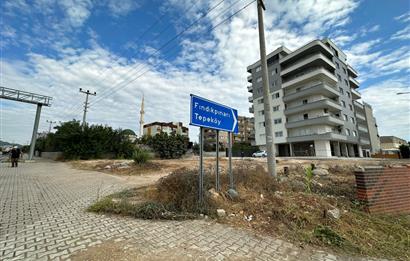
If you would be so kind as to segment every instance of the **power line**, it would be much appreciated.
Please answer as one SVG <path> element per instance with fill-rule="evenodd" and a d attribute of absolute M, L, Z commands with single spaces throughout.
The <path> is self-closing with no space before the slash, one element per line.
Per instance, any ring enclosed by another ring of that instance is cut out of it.
<path fill-rule="evenodd" d="M 134 43 L 138 42 L 142 42 L 141 41 L 145 35 L 157 25 L 165 16 L 169 10 L 171 6 L 170 4 L 168 7 L 161 16 L 160 18 L 159 18 L 144 31 L 140 35 L 134 42 Z M 65 109 L 65 111 L 71 112 L 68 114 L 71 114 L 73 110 L 81 104 L 77 103 Z M 166 28 L 159 33 L 152 41 L 153 41 L 158 37 L 161 35 L 171 27 L 170 23 Z M 184 13 L 189 12 L 192 8 L 196 6 L 197 2 L 195 0 L 192 5 L 185 10 L 184 9 Z M 106 68 L 101 71 L 103 72 L 99 72 L 99 76 L 107 72 L 109 68 L 111 68 L 115 71 L 115 67 L 106 67 Z M 98 85 L 100 84 L 107 78 L 108 74 L 104 74 L 106 75 L 96 83 L 94 83 L 94 85 Z M 124 74 L 126 75 L 132 71 L 134 66 L 133 66 Z M 114 60 L 114 63 L 118 62 L 121 58 L 117 58 L 119 59 Z M 183 19 L 182 15 L 177 21 L 178 22 Z M 136 67 L 140 66 L 136 63 Z M 104 94 L 104 90 L 102 94 L 103 96 Z"/>
<path fill-rule="evenodd" d="M 129 77 L 127 77 L 128 81 L 124 80 L 118 84 L 113 87 L 109 93 L 105 92 L 101 97 L 93 102 L 94 105 L 109 95 L 114 93 L 119 90 L 125 87 L 136 80 L 142 76 L 145 72 L 135 78 L 136 79 L 131 78 L 140 72 L 149 65 L 145 64 L 140 69 L 136 71 Z M 153 56 L 160 51 L 166 47 L 172 42 L 180 37 L 211 12 L 221 4 L 222 4 L 223 0 L 211 8 L 204 14 L 199 18 L 192 23 L 177 35 L 170 39 L 165 43 L 150 56 Z M 254 2 L 254 1 L 248 4 L 221 22 L 217 25 L 211 28 L 208 32 L 227 21 L 235 15 L 240 12 Z M 214 19 L 225 13 L 228 10 L 234 5 L 242 0 L 239 0 L 230 5 L 231 6 L 224 11 L 215 16 Z M 169 49 L 170 50 L 177 46 Z"/>
<path fill-rule="evenodd" d="M 222 0 L 209 9 L 201 16 L 179 33 L 173 37 L 163 44 L 162 44 L 160 48 L 158 49 L 152 54 L 147 58 L 149 59 L 153 57 L 172 42 L 180 37 L 190 29 L 201 20 L 204 18 L 211 12 L 224 2 L 224 0 Z M 127 83 L 127 79 L 123 80 L 119 83 L 114 85 L 115 86 L 111 89 L 113 90 L 108 90 L 108 92 L 104 92 L 100 97 L 100 98 L 93 102 L 95 103 L 101 100 L 111 94 L 115 92 L 117 87 L 123 85 L 121 84 Z M 147 65 L 143 64 L 142 63 L 142 67 L 137 71 L 135 72 L 137 73 Z M 130 77 L 126 78 L 131 78 L 136 73 L 132 73 Z"/>

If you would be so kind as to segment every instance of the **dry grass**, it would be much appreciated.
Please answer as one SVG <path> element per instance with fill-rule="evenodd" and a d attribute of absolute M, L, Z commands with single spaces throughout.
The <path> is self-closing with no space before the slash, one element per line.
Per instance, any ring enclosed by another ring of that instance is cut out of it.
<path fill-rule="evenodd" d="M 409 260 L 410 236 L 410 216 L 376 215 L 370 215 L 362 211 L 360 205 L 355 200 L 354 177 L 352 171 L 354 167 L 329 167 L 330 175 L 324 178 L 315 177 L 312 187 L 312 193 L 306 193 L 303 181 L 303 166 L 299 165 L 291 168 L 289 176 L 278 181 L 267 174 L 263 167 L 253 164 L 239 164 L 234 170 L 234 177 L 236 188 L 240 196 L 238 200 L 230 201 L 224 192 L 215 197 L 206 192 L 205 203 L 199 207 L 197 200 L 198 196 L 198 171 L 193 169 L 180 169 L 161 179 L 154 185 L 120 195 L 113 195 L 110 200 L 106 200 L 102 205 L 109 205 L 108 210 L 100 205 L 98 209 L 104 212 L 119 213 L 144 218 L 160 218 L 179 219 L 196 217 L 200 212 L 215 217 L 216 208 L 224 208 L 229 216 L 225 218 L 217 218 L 219 222 L 238 227 L 251 229 L 260 233 L 278 236 L 302 245 L 312 245 L 332 248 L 336 252 L 340 252 L 378 257 L 391 258 L 398 260 Z M 215 187 L 215 177 L 211 170 L 205 174 L 204 186 L 206 191 Z M 113 205 L 112 198 L 127 199 L 133 210 L 123 210 L 122 200 Z M 229 178 L 226 173 L 222 173 L 221 180 L 222 191 L 226 191 L 229 184 Z M 340 219 L 334 219 L 327 214 L 327 210 L 338 208 L 341 213 Z"/>

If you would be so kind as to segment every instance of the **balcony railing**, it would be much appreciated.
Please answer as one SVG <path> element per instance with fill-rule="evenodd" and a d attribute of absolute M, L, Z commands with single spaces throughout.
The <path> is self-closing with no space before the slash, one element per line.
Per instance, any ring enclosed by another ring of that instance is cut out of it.
<path fill-rule="evenodd" d="M 349 77 L 350 86 L 353 88 L 358 88 L 360 84 L 358 81 L 350 76 Z"/>
<path fill-rule="evenodd" d="M 288 79 L 282 83 L 282 88 L 286 88 L 292 86 L 296 84 L 301 84 L 308 80 L 309 80 L 313 77 L 322 76 L 322 79 L 325 79 L 328 83 L 332 82 L 336 84 L 338 79 L 334 76 L 335 75 L 323 67 L 313 67 L 298 74 Z"/>
<path fill-rule="evenodd" d="M 356 111 L 356 118 L 359 120 L 366 121 L 366 120 L 365 116 L 360 113 L 357 113 Z"/>
<path fill-rule="evenodd" d="M 251 83 L 252 83 L 252 75 L 250 75 L 247 77 L 247 81 Z"/>
<path fill-rule="evenodd" d="M 248 101 L 251 102 L 253 102 L 253 96 L 249 96 L 251 97 L 248 97 Z"/>
<path fill-rule="evenodd" d="M 352 96 L 353 100 L 356 100 L 361 98 L 361 94 L 357 91 L 355 89 L 351 89 Z"/>
<path fill-rule="evenodd" d="M 358 75 L 357 71 L 353 69 L 350 65 L 347 65 L 348 70 L 348 74 L 352 76 L 353 77 L 358 77 Z"/>
<path fill-rule="evenodd" d="M 286 123 L 286 127 L 289 128 L 294 128 L 312 125 L 326 125 L 339 126 L 344 124 L 344 121 L 338 118 L 328 115 L 324 116 L 322 116 L 296 121 L 294 121 Z"/>
<path fill-rule="evenodd" d="M 296 70 L 297 69 L 309 64 L 319 59 L 325 62 L 326 62 L 326 64 L 335 69 L 336 67 L 333 62 L 324 55 L 321 53 L 315 53 L 301 58 L 296 61 L 290 65 L 286 66 L 287 67 L 282 67 L 281 74 L 279 75 L 283 76 Z"/>
<path fill-rule="evenodd" d="M 365 133 L 368 133 L 368 129 L 365 127 L 361 125 L 358 125 L 358 130 Z"/>
<path fill-rule="evenodd" d="M 283 112 L 287 115 L 289 115 L 297 113 L 311 110 L 316 109 L 328 108 L 331 111 L 341 111 L 342 107 L 335 101 L 330 99 L 322 99 L 320 100 L 319 100 L 304 104 L 292 107 L 289 107 Z"/>
<path fill-rule="evenodd" d="M 249 86 L 247 86 L 247 88 L 248 92 L 253 93 L 253 86 L 251 85 Z"/>

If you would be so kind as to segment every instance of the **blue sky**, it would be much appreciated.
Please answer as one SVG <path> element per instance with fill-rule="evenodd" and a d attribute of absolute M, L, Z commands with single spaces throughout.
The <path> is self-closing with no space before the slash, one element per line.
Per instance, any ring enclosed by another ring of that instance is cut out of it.
<path fill-rule="evenodd" d="M 91 108 L 88 117 L 90 122 L 138 130 L 140 100 L 143 92 L 145 96 L 146 122 L 157 121 L 176 121 L 189 122 L 189 94 L 194 93 L 237 108 L 240 114 L 249 116 L 246 66 L 256 61 L 259 54 L 256 21 L 256 2 L 230 19 L 225 20 L 253 0 L 203 0 L 197 1 L 179 0 L 147 1 L 117 0 L 39 0 L 35 1 L 17 0 L 2 0 L 1 5 L 0 47 L 1 51 L 0 85 L 54 96 L 53 106 L 43 110 L 40 131 L 48 130 L 46 120 L 63 121 L 81 118 L 84 96 L 78 93 L 78 88 L 89 89 L 97 92 L 97 96 L 91 98 Z M 396 96 L 397 92 L 409 91 L 410 71 L 410 2 L 406 0 L 385 1 L 381 0 L 333 0 L 293 0 L 289 1 L 269 0 L 265 14 L 267 50 L 272 51 L 282 44 L 293 50 L 314 39 L 329 37 L 344 50 L 348 57 L 348 62 L 359 71 L 362 97 L 373 106 L 381 135 L 394 135 L 410 140 L 410 95 Z M 25 143 L 30 139 L 35 110 L 34 106 L 0 100 L 0 139 Z M 191 138 L 195 138 L 198 130 L 190 127 Z M 178 34 L 182 34 L 163 48 L 158 49 Z M 203 16 L 211 7 L 215 7 L 207 16 Z M 190 30 L 183 30 L 192 24 Z"/>

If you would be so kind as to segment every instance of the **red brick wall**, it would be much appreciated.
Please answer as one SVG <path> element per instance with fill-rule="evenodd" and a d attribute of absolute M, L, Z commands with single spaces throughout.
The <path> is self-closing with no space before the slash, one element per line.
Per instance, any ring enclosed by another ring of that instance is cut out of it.
<path fill-rule="evenodd" d="M 410 165 L 406 166 L 400 167 L 366 167 L 361 170 L 356 170 L 355 173 L 357 189 L 357 196 L 359 200 L 363 201 L 366 205 L 367 210 L 371 213 L 410 213 Z"/>

